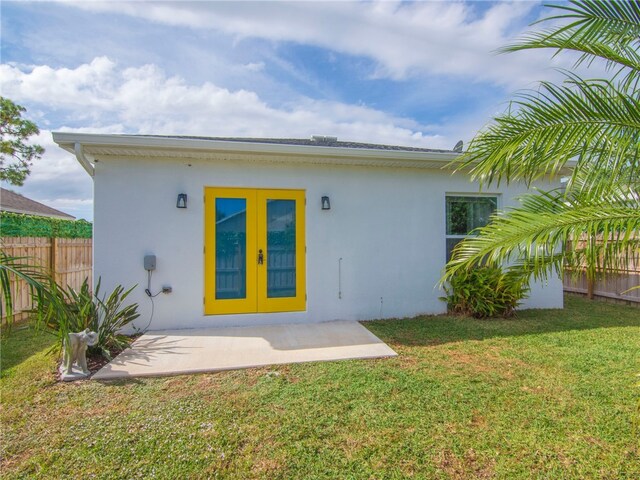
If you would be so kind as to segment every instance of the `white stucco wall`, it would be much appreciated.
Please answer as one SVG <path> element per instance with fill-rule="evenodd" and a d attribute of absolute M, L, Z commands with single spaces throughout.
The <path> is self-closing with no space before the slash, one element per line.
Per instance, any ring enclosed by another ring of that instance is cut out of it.
<path fill-rule="evenodd" d="M 109 159 L 95 163 L 94 275 L 102 277 L 103 288 L 109 289 L 118 284 L 138 286 L 130 299 L 140 304 L 141 317 L 135 325 L 145 327 L 151 312 L 151 303 L 145 293 L 147 274 L 143 267 L 143 255 L 157 255 L 157 269 L 153 274 L 151 290 L 155 293 L 164 285 L 170 285 L 174 292 L 157 296 L 151 329 L 186 328 L 235 325 L 404 317 L 445 312 L 447 306 L 437 298 L 442 294 L 435 288 L 445 262 L 445 194 L 450 193 L 471 193 L 479 191 L 466 177 L 439 170 L 345 166 L 295 165 L 253 162 L 155 159 Z M 203 310 L 203 191 L 205 186 L 302 189 L 306 191 L 307 285 L 307 312 L 204 316 Z M 535 285 L 524 308 L 562 307 L 562 285 L 560 279 L 552 279 L 547 286 Z M 484 192 L 500 194 L 499 207 L 515 204 L 514 197 L 526 191 L 523 186 L 513 185 Z M 188 209 L 176 209 L 176 196 L 180 192 L 188 193 Z M 324 194 L 331 198 L 331 211 L 322 211 L 319 201 Z M 338 299 L 338 261 L 342 260 L 342 298 Z"/>

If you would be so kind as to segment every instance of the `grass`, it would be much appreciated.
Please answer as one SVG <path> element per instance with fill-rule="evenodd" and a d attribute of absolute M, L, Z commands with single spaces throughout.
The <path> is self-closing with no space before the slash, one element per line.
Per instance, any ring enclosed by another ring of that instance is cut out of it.
<path fill-rule="evenodd" d="M 24 328 L 2 340 L 2 478 L 418 478 L 640 478 L 640 444 L 633 422 L 638 408 L 637 374 L 640 370 L 640 309 L 568 297 L 566 310 L 527 311 L 510 320 L 478 320 L 440 316 L 397 321 L 378 321 L 365 324 L 401 355 L 393 359 L 306 364 L 199 375 L 103 383 L 89 381 L 58 385 L 52 380 L 56 360 L 46 353 L 53 339 Z"/>

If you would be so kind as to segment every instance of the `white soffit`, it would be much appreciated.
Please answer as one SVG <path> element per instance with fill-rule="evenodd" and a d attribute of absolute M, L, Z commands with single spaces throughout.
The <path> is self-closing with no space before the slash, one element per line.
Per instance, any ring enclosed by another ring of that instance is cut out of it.
<path fill-rule="evenodd" d="M 344 165 L 438 169 L 444 169 L 461 154 L 455 152 L 421 151 L 331 146 L 297 145 L 282 143 L 262 143 L 255 141 L 237 141 L 191 138 L 145 136 L 54 132 L 53 139 L 60 147 L 76 155 L 76 144 L 81 145 L 81 151 L 92 161 L 113 158 L 150 158 L 248 161 L 299 164 Z M 561 171 L 561 176 L 570 174 L 575 165 L 575 161 L 569 161 Z"/>
<path fill-rule="evenodd" d="M 452 152 L 430 152 L 323 146 L 299 145 L 251 142 L 177 138 L 67 133 L 53 132 L 53 139 L 62 148 L 75 155 L 75 144 L 80 144 L 85 155 L 102 161 L 111 158 L 160 158 L 253 161 L 262 161 L 282 163 L 381 166 L 385 167 L 440 168 L 456 158 L 460 154 Z"/>

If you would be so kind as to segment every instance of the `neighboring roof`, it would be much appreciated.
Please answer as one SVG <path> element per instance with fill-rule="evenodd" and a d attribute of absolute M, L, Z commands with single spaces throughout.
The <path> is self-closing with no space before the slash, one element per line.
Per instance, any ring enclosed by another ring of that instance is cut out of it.
<path fill-rule="evenodd" d="M 279 163 L 297 163 L 329 165 L 350 165 L 439 169 L 453 160 L 461 153 L 450 150 L 444 150 L 340 141 L 333 137 L 314 137 L 310 139 L 214 137 L 182 136 L 136 135 L 92 134 L 64 132 L 53 132 L 53 139 L 60 147 L 74 154 L 85 170 L 93 176 L 95 161 L 113 158 L 157 158 L 250 161 L 258 160 Z"/>
<path fill-rule="evenodd" d="M 23 196 L 10 190 L 0 188 L 0 210 L 17 213 L 58 218 L 71 220 L 75 220 L 75 217 Z"/>

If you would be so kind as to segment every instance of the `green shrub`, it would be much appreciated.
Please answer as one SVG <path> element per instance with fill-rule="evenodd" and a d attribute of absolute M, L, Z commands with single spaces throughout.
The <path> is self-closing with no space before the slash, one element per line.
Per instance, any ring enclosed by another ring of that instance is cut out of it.
<path fill-rule="evenodd" d="M 14 296 L 12 290 L 18 285 L 17 281 L 21 282 L 27 287 L 27 291 L 38 311 L 43 304 L 56 301 L 56 294 L 49 288 L 52 282 L 48 271 L 43 266 L 31 263 L 29 257 L 9 255 L 4 251 L 0 250 L 0 317 L 4 320 L 0 320 L 1 334 L 9 333 L 14 322 Z"/>
<path fill-rule="evenodd" d="M 85 220 L 70 220 L 55 218 L 21 214 L 3 211 L 0 213 L 1 235 L 8 237 L 37 237 L 60 238 L 92 238 L 92 224 Z"/>
<path fill-rule="evenodd" d="M 94 320 L 94 325 L 97 325 L 97 331 L 101 340 L 98 345 L 103 345 L 101 352 L 106 358 L 110 360 L 110 349 L 115 348 L 121 350 L 129 346 L 131 342 L 131 337 L 119 333 L 121 329 L 132 322 L 141 315 L 137 312 L 138 304 L 130 304 L 123 307 L 123 302 L 136 286 L 125 291 L 123 287 L 119 285 L 107 296 L 100 298 L 99 294 L 100 279 L 96 288 L 95 296 L 97 303 L 97 314 Z"/>
<path fill-rule="evenodd" d="M 527 285 L 522 281 L 522 277 L 509 273 L 505 273 L 499 268 L 479 267 L 472 270 L 458 272 L 450 280 L 449 284 L 444 286 L 446 296 L 440 298 L 447 302 L 450 313 L 472 316 L 476 318 L 501 317 L 508 317 L 513 315 L 521 300 L 527 296 L 529 290 Z"/>
<path fill-rule="evenodd" d="M 87 328 L 98 333 L 98 342 L 95 346 L 90 347 L 90 351 L 98 352 L 111 361 L 111 352 L 121 350 L 130 345 L 131 338 L 120 333 L 121 329 L 140 316 L 137 312 L 138 304 L 122 305 L 135 286 L 125 291 L 123 287 L 119 285 L 108 295 L 100 295 L 100 278 L 93 293 L 89 287 L 87 278 L 77 292 L 72 288 L 63 289 L 55 284 L 56 301 L 51 302 L 40 309 L 39 320 L 40 325 L 57 334 L 61 342 L 65 339 L 68 333 L 81 331 Z"/>

